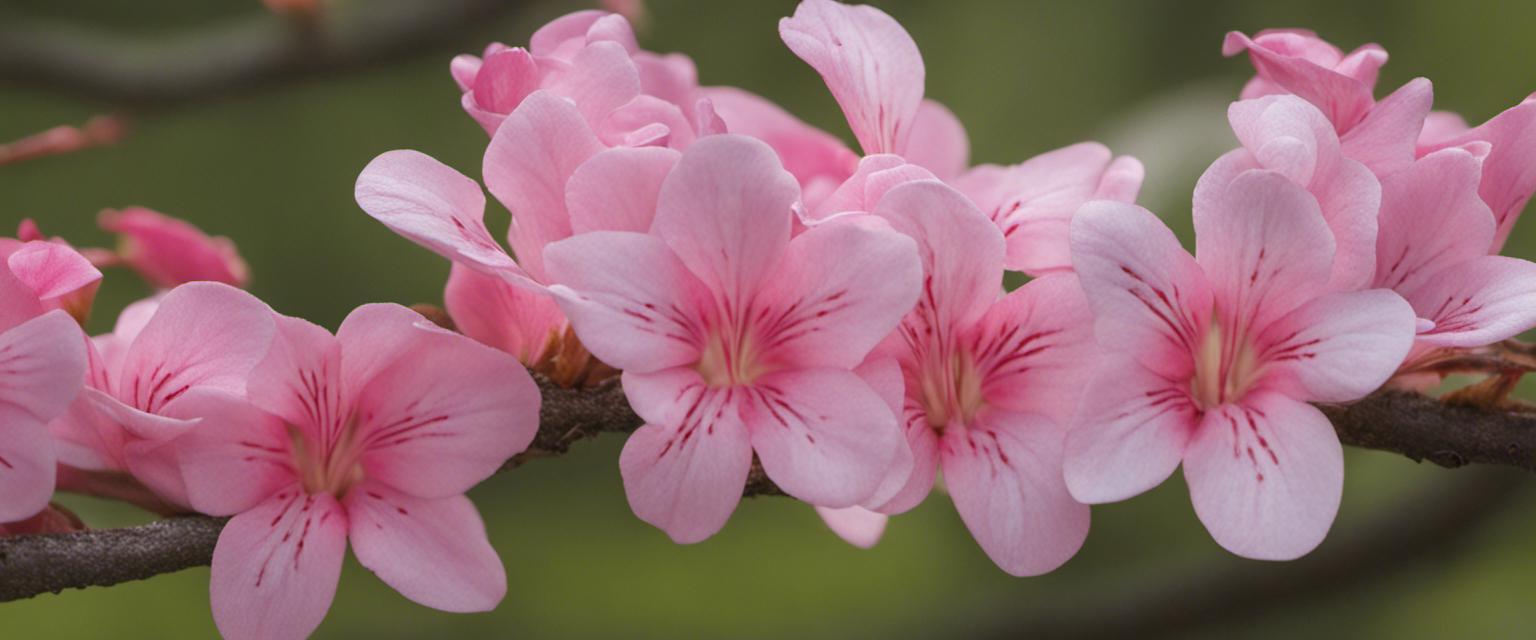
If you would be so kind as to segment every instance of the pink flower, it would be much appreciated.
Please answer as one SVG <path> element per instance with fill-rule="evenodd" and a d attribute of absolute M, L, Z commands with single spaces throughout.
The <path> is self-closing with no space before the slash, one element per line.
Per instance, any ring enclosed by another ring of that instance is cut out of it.
<path fill-rule="evenodd" d="M 1089 203 L 1072 223 L 1074 265 L 1094 311 L 1096 336 L 1106 355 L 1087 391 L 1066 443 L 1065 479 L 1074 497 L 1093 504 L 1132 497 L 1161 483 L 1182 462 L 1196 513 L 1220 545 L 1241 556 L 1264 559 L 1291 559 L 1307 553 L 1324 538 L 1337 512 L 1343 481 L 1342 448 L 1327 418 L 1307 402 L 1348 402 L 1370 393 L 1389 377 L 1410 349 L 1415 325 L 1413 310 L 1396 294 L 1381 289 L 1326 294 L 1336 244 L 1315 199 L 1283 174 L 1255 169 L 1238 176 L 1223 190 L 1207 191 L 1194 201 L 1198 256 L 1192 259 L 1154 215 L 1139 207 L 1109 202 Z"/>
<path fill-rule="evenodd" d="M 19 234 L 23 239 L 0 238 L 0 259 L 5 260 L 5 268 L 26 287 L 44 310 L 63 310 L 83 325 L 88 317 L 103 276 L 84 255 L 60 239 L 42 240 L 41 235 L 33 224 L 24 221 Z"/>
<path fill-rule="evenodd" d="M 1418 146 L 1419 157 L 1441 149 L 1462 146 L 1472 142 L 1488 142 L 1492 147 L 1483 163 L 1479 195 L 1490 208 L 1497 222 L 1496 231 L 1490 243 L 1489 254 L 1499 252 L 1536 188 L 1536 93 L 1517 105 L 1502 112 L 1476 128 L 1467 129 L 1463 120 L 1453 114 L 1439 114 L 1427 123 Z"/>
<path fill-rule="evenodd" d="M 1011 167 L 986 165 L 967 170 L 969 146 L 964 127 L 949 109 L 923 97 L 925 69 L 921 55 L 911 37 L 894 19 L 874 7 L 846 5 L 828 0 L 804 0 L 791 18 L 780 20 L 780 35 L 792 50 L 822 75 L 867 156 L 841 185 L 827 194 L 807 194 L 805 218 L 811 225 L 839 213 L 869 211 L 885 191 L 898 183 L 929 177 L 941 178 L 970 197 L 1003 230 L 1007 243 L 1006 267 L 1036 275 L 1070 269 L 1067 230 L 1072 213 L 1090 198 L 1135 201 L 1144 172 L 1139 162 L 1129 157 L 1116 158 L 1101 144 L 1085 143 L 1050 152 Z"/>
<path fill-rule="evenodd" d="M 1370 280 L 1376 264 L 1377 214 L 1381 200 L 1381 188 L 1374 174 L 1361 163 L 1344 156 L 1330 122 L 1312 105 L 1292 95 L 1276 95 L 1234 102 L 1227 115 L 1242 146 L 1222 156 L 1203 173 L 1196 187 L 1196 200 L 1210 200 L 1248 170 L 1265 169 L 1281 174 L 1309 192 L 1316 199 L 1336 245 L 1328 287 L 1339 291 L 1363 288 Z M 1196 215 L 1226 213 L 1196 209 Z"/>
<path fill-rule="evenodd" d="M 646 424 L 629 438 L 619 461 L 630 504 L 640 518 L 663 529 L 677 542 L 697 542 L 719 530 L 737 505 L 755 453 L 769 477 L 789 494 L 813 505 L 838 508 L 857 504 L 875 492 L 900 448 L 900 429 L 880 395 L 852 370 L 913 304 L 919 287 L 920 265 L 910 240 L 890 231 L 856 224 L 824 224 L 791 239 L 791 210 L 800 195 L 796 183 L 765 144 L 742 136 L 722 135 L 702 139 L 690 148 L 661 185 L 651 232 L 591 232 L 552 244 L 545 253 L 557 298 L 584 344 L 600 359 L 623 370 L 626 395 Z"/>
<path fill-rule="evenodd" d="M 169 289 L 188 282 L 203 281 L 221 282 L 236 287 L 245 287 L 249 280 L 249 269 L 231 241 L 224 237 L 210 237 L 188 222 L 141 207 L 132 207 L 121 210 L 107 210 L 102 212 L 98 222 L 104 230 L 120 235 L 120 257 L 153 287 Z"/>
<path fill-rule="evenodd" d="M 70 282 L 69 277 L 53 278 L 48 275 L 64 275 L 53 261 L 36 262 L 25 258 L 32 248 L 53 252 L 58 245 L 36 241 L 10 255 L 13 259 L 19 254 L 24 256 L 21 266 L 14 261 L 0 269 L 0 524 L 29 518 L 46 507 L 54 491 L 56 465 L 54 448 L 46 425 L 64 412 L 79 392 L 85 378 L 86 358 L 84 337 L 78 325 L 64 312 L 47 308 L 47 296 L 58 291 L 57 284 Z M 38 266 L 48 267 L 52 273 L 39 273 Z"/>
<path fill-rule="evenodd" d="M 473 505 L 462 494 L 530 444 L 538 425 L 539 392 L 524 369 L 511 357 L 439 328 L 398 305 L 367 305 L 352 312 L 335 335 L 301 320 L 279 316 L 273 349 L 250 375 L 249 400 L 219 389 L 197 388 L 170 409 L 179 417 L 201 421 L 176 443 L 192 506 L 206 514 L 234 516 L 222 531 L 213 556 L 210 595 L 215 621 L 225 638 L 304 638 L 319 625 L 334 596 L 348 540 L 358 561 L 407 598 L 434 608 L 459 612 L 491 610 L 505 594 L 505 573 Z"/>
<path fill-rule="evenodd" d="M 196 426 L 196 421 L 174 417 L 171 412 L 191 390 L 206 388 L 243 396 L 250 372 L 269 349 L 274 330 L 270 308 L 246 292 L 219 283 L 203 282 L 182 285 L 158 298 L 130 305 L 121 315 L 112 334 L 95 338 L 89 352 L 90 369 L 84 390 L 67 415 L 52 425 L 64 463 L 87 469 L 126 470 L 166 500 L 179 505 L 188 505 L 187 485 L 177 467 L 174 439 Z"/>
<path fill-rule="evenodd" d="M 1495 343 L 1536 326 L 1536 264 L 1515 258 L 1487 254 L 1498 231 L 1495 217 L 1478 191 L 1490 152 L 1486 142 L 1470 142 L 1462 147 L 1448 147 L 1425 155 L 1407 169 L 1384 179 L 1374 286 L 1398 291 L 1431 326 L 1418 335 L 1418 351 L 1439 347 L 1474 347 Z"/>
<path fill-rule="evenodd" d="M 1295 94 L 1317 106 L 1335 126 L 1339 135 L 1347 132 L 1363 119 L 1374 103 L 1373 92 L 1380 68 L 1388 59 L 1387 53 L 1377 44 L 1367 44 L 1346 55 L 1310 31 L 1295 29 L 1272 29 L 1259 32 L 1252 38 L 1235 31 L 1227 34 L 1222 54 L 1230 57 L 1246 51 L 1258 74 L 1243 90 L 1242 98 L 1247 99 L 1280 93 Z"/>
<path fill-rule="evenodd" d="M 876 353 L 897 359 L 905 383 L 904 422 L 914 461 L 911 473 L 893 475 L 894 485 L 864 505 L 881 513 L 898 513 L 916 506 L 928 493 L 941 469 L 958 512 L 984 551 L 1004 570 L 1015 575 L 1035 575 L 1051 571 L 1075 554 L 1088 532 L 1089 509 L 1071 498 L 1061 477 L 1064 430 L 1095 356 L 1089 311 L 1075 277 L 1067 273 L 1041 277 L 1006 295 L 1000 295 L 1006 247 L 1001 231 L 962 194 L 932 179 L 900 185 L 887 192 L 873 213 L 918 242 L 925 269 L 923 292 L 916 307 Z M 856 533 L 848 516 L 842 514 L 828 523 L 844 533 Z"/>

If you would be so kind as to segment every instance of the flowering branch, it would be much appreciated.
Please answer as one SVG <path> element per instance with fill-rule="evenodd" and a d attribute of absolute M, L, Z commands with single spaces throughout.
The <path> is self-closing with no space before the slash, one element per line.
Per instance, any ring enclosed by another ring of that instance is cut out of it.
<path fill-rule="evenodd" d="M 224 519 L 198 516 L 172 518 L 137 527 L 58 534 L 0 537 L 0 602 L 29 598 L 42 593 L 95 586 L 107 586 L 208 564 Z M 1529 452 L 1536 451 L 1536 414 L 1471 406 L 1453 406 L 1429 397 L 1406 392 L 1382 391 L 1350 406 L 1322 406 L 1344 444 L 1396 453 L 1450 467 L 1472 464 L 1504 465 L 1536 470 Z M 529 459 L 564 455 L 573 443 L 608 432 L 631 433 L 643 423 L 632 412 L 616 380 L 585 389 L 566 389 L 539 377 L 543 400 L 540 431 L 528 451 L 510 460 L 503 470 L 514 468 Z M 743 494 L 750 496 L 783 494 L 756 467 Z"/>
<path fill-rule="evenodd" d="M 370 63 L 438 41 L 521 5 L 511 0 L 441 0 L 432 2 L 378 0 L 341 6 L 318 17 L 313 29 L 293 29 L 263 12 L 223 25 L 197 28 L 196 32 L 172 37 L 135 38 L 9 14 L 0 19 L 0 77 L 49 85 L 97 97 L 128 102 L 171 101 L 228 89 L 248 88 L 266 80 Z"/>

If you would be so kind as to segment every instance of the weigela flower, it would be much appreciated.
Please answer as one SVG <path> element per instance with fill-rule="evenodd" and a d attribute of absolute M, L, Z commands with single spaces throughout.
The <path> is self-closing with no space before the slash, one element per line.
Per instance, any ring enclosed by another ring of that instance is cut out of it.
<path fill-rule="evenodd" d="M 1492 146 L 1482 164 L 1482 175 L 1478 189 L 1479 195 L 1493 212 L 1497 225 L 1488 253 L 1499 253 L 1520 215 L 1536 190 L 1536 93 L 1475 128 L 1468 129 L 1461 118 L 1452 114 L 1441 114 L 1434 122 L 1434 128 L 1426 125 L 1417 145 L 1418 157 L 1438 150 L 1465 145 L 1472 142 L 1486 142 Z"/>
<path fill-rule="evenodd" d="M 215 621 L 225 638 L 303 638 L 322 621 L 334 595 L 348 542 L 359 561 L 404 596 L 430 607 L 458 612 L 491 610 L 506 592 L 505 571 L 466 492 L 528 446 L 536 432 L 541 396 L 525 369 L 512 357 L 436 327 L 416 313 L 397 305 L 366 305 L 351 313 L 335 335 L 299 319 L 277 316 L 278 339 L 250 376 L 248 399 L 218 388 L 198 388 L 167 409 L 176 416 L 200 422 L 176 443 L 191 506 L 207 514 L 233 516 L 221 533 L 213 555 L 210 595 Z"/>
<path fill-rule="evenodd" d="M 1238 555 L 1263 559 L 1291 559 L 1309 552 L 1324 538 L 1335 516 L 1342 491 L 1343 460 L 1340 442 L 1327 418 L 1307 402 L 1350 402 L 1375 390 L 1393 373 L 1412 345 L 1415 326 L 1413 309 L 1393 292 L 1380 289 L 1327 293 L 1336 245 L 1315 199 L 1285 175 L 1252 169 L 1195 201 L 1196 257 L 1189 256 L 1156 217 L 1140 207 L 1108 202 L 1086 204 L 1071 224 L 1074 266 L 1093 309 L 1095 332 L 1105 357 L 1085 392 L 1066 445 L 1065 478 L 1073 497 L 1093 504 L 1132 497 L 1162 482 L 1182 463 L 1196 513 L 1219 544 Z"/>
<path fill-rule="evenodd" d="M 556 296 L 584 344 L 602 360 L 623 370 L 624 388 L 633 408 L 647 423 L 628 440 L 619 462 L 630 503 L 637 515 L 681 542 L 698 542 L 721 528 L 740 499 L 755 453 L 767 475 L 787 493 L 815 506 L 850 507 L 876 491 L 900 448 L 901 433 L 882 396 L 853 371 L 917 299 L 921 268 L 911 239 L 889 230 L 854 224 L 824 224 L 791 239 L 792 209 L 799 197 L 798 186 L 766 144 L 742 136 L 722 135 L 701 139 L 687 151 L 661 185 L 651 232 L 591 232 L 550 245 L 545 253 Z"/>
<path fill-rule="evenodd" d="M 0 524 L 30 518 L 45 508 L 54 491 L 56 466 L 54 448 L 46 425 L 66 411 L 82 387 L 86 370 L 85 338 L 79 326 L 65 311 L 50 308 L 63 296 L 101 277 L 76 253 L 73 260 L 60 252 L 74 252 L 54 243 L 37 241 L 4 248 L 9 252 L 0 268 Z"/>
<path fill-rule="evenodd" d="M 940 469 L 959 513 L 982 548 L 1004 570 L 1015 575 L 1037 575 L 1055 569 L 1077 552 L 1088 532 L 1089 508 L 1070 497 L 1061 476 L 1065 429 L 1096 355 L 1088 307 L 1076 278 L 1070 274 L 1049 275 L 1033 280 L 1008 295 L 1000 295 L 1006 248 L 1001 231 L 962 194 L 932 179 L 896 186 L 885 195 L 873 213 L 916 241 L 924 263 L 924 286 L 917 304 L 877 353 L 898 361 L 905 385 L 904 422 L 914 461 L 911 473 L 892 476 L 895 485 L 864 504 L 875 512 L 896 513 L 912 508 L 928 494 Z M 858 533 L 872 526 L 851 527 L 852 515 L 828 522 Z"/>
<path fill-rule="evenodd" d="M 1317 106 L 1342 135 L 1362 121 L 1374 103 L 1373 91 L 1382 65 L 1386 63 L 1389 55 L 1377 44 L 1367 44 L 1346 55 L 1311 31 L 1296 29 L 1273 29 L 1260 32 L 1251 38 L 1240 32 L 1233 31 L 1227 34 L 1222 53 L 1230 57 L 1246 51 L 1258 74 L 1243 89 L 1242 98 L 1247 99 L 1280 93 L 1295 94 Z"/>

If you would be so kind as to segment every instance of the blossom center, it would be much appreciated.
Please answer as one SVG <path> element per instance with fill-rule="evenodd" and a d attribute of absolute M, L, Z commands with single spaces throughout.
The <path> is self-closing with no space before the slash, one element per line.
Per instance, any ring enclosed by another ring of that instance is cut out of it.
<path fill-rule="evenodd" d="M 977 413 L 985 405 L 982 390 L 982 377 L 971 354 L 961 350 L 945 350 L 930 358 L 920 377 L 923 406 L 929 426 L 936 430 L 941 430 L 953 424 L 966 425 L 973 421 Z"/>
<path fill-rule="evenodd" d="M 1227 331 L 1221 323 L 1213 319 L 1202 340 L 1195 358 L 1195 374 L 1191 384 L 1192 395 L 1201 408 L 1210 408 L 1239 399 L 1251 389 L 1259 377 L 1260 370 L 1258 357 L 1249 339 L 1243 333 Z"/>
<path fill-rule="evenodd" d="M 340 498 L 363 479 L 364 473 L 361 461 L 362 447 L 356 445 L 355 430 L 349 422 L 330 446 L 315 442 L 300 429 L 291 425 L 288 429 L 295 463 L 300 472 L 304 489 L 309 494 L 329 493 Z"/>
<path fill-rule="evenodd" d="M 714 332 L 706 341 L 696 369 L 710 387 L 725 387 L 749 384 L 768 371 L 760 355 L 758 342 L 746 331 L 731 332 Z"/>

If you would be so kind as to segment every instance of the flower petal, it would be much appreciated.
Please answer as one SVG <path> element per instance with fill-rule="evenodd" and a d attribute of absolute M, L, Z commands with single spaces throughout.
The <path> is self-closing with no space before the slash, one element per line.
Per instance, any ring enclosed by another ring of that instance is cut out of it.
<path fill-rule="evenodd" d="M 693 408 L 694 418 L 671 427 L 647 423 L 631 435 L 623 448 L 619 462 L 629 504 L 640 519 L 663 530 L 677 543 L 686 544 L 702 541 L 721 529 L 740 500 L 752 462 L 752 450 L 747 431 L 726 393 L 706 389 L 701 386 L 681 401 Z"/>
<path fill-rule="evenodd" d="M 781 38 L 792 51 L 821 75 L 844 113 L 865 154 L 904 153 L 922 100 L 924 84 L 924 64 L 916 44 L 898 22 L 880 10 L 867 5 L 847 5 L 829 0 L 803 0 L 797 7 L 793 17 L 781 19 L 779 27 Z"/>
<path fill-rule="evenodd" d="M 1492 210 L 1497 221 L 1497 233 L 1488 253 L 1497 253 L 1503 246 L 1516 222 L 1536 188 L 1536 97 L 1527 97 L 1522 103 L 1502 112 L 1482 125 L 1420 150 L 1421 153 L 1481 140 L 1491 144 L 1492 148 L 1484 164 L 1479 194 Z"/>
<path fill-rule="evenodd" d="M 269 497 L 300 480 L 291 449 L 292 442 L 283 419 L 256 408 L 244 399 L 217 390 L 197 389 L 170 404 L 166 412 L 169 417 L 198 420 L 198 426 L 175 440 L 175 455 L 185 482 L 188 502 L 198 512 L 218 516 L 228 516 L 250 510 Z"/>
<path fill-rule="evenodd" d="M 623 46 L 613 42 L 594 42 L 582 48 L 572 59 L 569 65 L 554 65 L 544 83 L 546 90 L 571 100 L 586 119 L 589 125 L 596 127 L 610 113 L 628 103 L 640 94 L 641 84 L 638 69 Z"/>
<path fill-rule="evenodd" d="M 913 123 L 905 157 L 913 163 L 932 171 L 939 179 L 949 181 L 961 175 L 969 165 L 970 147 L 966 131 L 962 123 L 947 107 L 933 100 L 923 100 L 918 108 Z"/>
<path fill-rule="evenodd" d="M 1424 78 L 1415 78 L 1376 103 L 1361 122 L 1340 138 L 1344 155 L 1362 163 L 1379 176 L 1386 176 L 1407 167 L 1415 157 L 1416 144 L 1431 108 L 1433 91 L 1430 81 Z"/>
<path fill-rule="evenodd" d="M 1170 378 L 1186 378 L 1194 372 L 1193 354 L 1209 320 L 1212 294 L 1204 274 L 1171 232 L 1151 212 L 1134 205 L 1097 200 L 1084 205 L 1071 224 L 1071 243 L 1074 266 L 1095 316 L 1094 324 L 1097 341 L 1106 351 L 1127 353 L 1143 365 Z"/>
<path fill-rule="evenodd" d="M 1417 287 L 1405 290 L 1403 294 L 1418 315 L 1434 322 L 1434 329 L 1417 336 L 1425 344 L 1449 347 L 1473 347 L 1491 344 L 1518 334 L 1536 326 L 1536 263 L 1503 256 L 1484 256 L 1447 268 Z"/>
<path fill-rule="evenodd" d="M 599 153 L 577 168 L 566 185 L 566 199 L 573 231 L 578 234 L 593 231 L 629 231 L 643 233 L 650 232 L 662 183 L 681 157 L 677 152 L 666 148 L 646 147 L 642 148 L 614 148 Z"/>
<path fill-rule="evenodd" d="M 414 497 L 374 483 L 366 483 L 350 490 L 344 502 L 350 521 L 349 536 L 353 551 L 360 563 L 401 594 L 418 603 L 441 610 L 460 613 L 490 611 L 501 601 L 506 591 L 506 574 L 501 560 L 489 542 L 484 525 L 474 505 L 462 494 L 432 500 Z"/>
<path fill-rule="evenodd" d="M 564 330 L 565 318 L 555 301 L 548 295 L 512 285 L 501 279 L 456 264 L 452 267 L 444 292 L 444 306 L 458 331 L 479 342 L 514 355 L 526 366 L 531 366 L 542 358 L 551 339 Z"/>
<path fill-rule="evenodd" d="M 836 137 L 803 122 L 765 98 L 734 87 L 708 87 L 700 89 L 700 95 L 710 100 L 717 114 L 725 123 L 730 133 L 746 135 L 764 142 L 772 147 L 786 169 L 803 185 L 808 186 L 819 180 L 830 180 L 836 185 L 852 174 L 860 158 Z"/>
<path fill-rule="evenodd" d="M 252 510 L 237 515 L 224 526 L 214 551 L 210 584 L 210 601 L 219 633 L 232 640 L 257 639 L 303 639 L 313 632 L 324 618 L 333 600 L 346 550 L 347 514 L 330 494 L 307 496 L 294 486 L 281 491 Z"/>
<path fill-rule="evenodd" d="M 1004 245 L 1001 234 L 961 192 L 936 181 L 919 181 L 895 186 L 881 198 L 873 213 L 891 223 L 892 227 L 916 241 L 922 268 L 922 285 L 910 323 L 917 322 L 942 335 L 976 321 L 997 299 L 1001 288 Z"/>
<path fill-rule="evenodd" d="M 987 403 L 1013 411 L 1040 414 L 1062 424 L 1070 420 L 1098 354 L 1094 340 L 1092 316 L 1077 276 L 1062 272 L 1036 278 L 1007 295 L 984 314 L 960 339 L 972 356 L 982 385 L 981 392 Z"/>
<path fill-rule="evenodd" d="M 1398 294 L 1382 289 L 1324 295 L 1303 305 L 1268 327 L 1254 342 L 1258 360 L 1266 370 L 1265 378 L 1282 383 L 1293 382 L 1301 388 L 1288 394 L 1300 399 L 1331 402 L 1346 402 L 1358 399 L 1379 388 L 1397 369 L 1412 346 L 1416 322 L 1412 309 Z"/>
<path fill-rule="evenodd" d="M 956 508 L 979 545 L 998 566 L 1013 576 L 1043 575 L 1062 565 L 1081 548 L 1089 529 L 1089 507 L 1073 499 L 1061 477 L 1063 434 L 1059 426 L 1038 416 L 987 409 L 966 429 L 947 430 L 940 445 L 945 479 Z"/>
<path fill-rule="evenodd" d="M 848 507 L 870 498 L 880 485 L 900 446 L 901 433 L 894 415 L 868 384 L 849 371 L 830 369 L 811 369 L 768 374 L 741 390 L 746 396 L 738 401 L 742 418 L 765 472 L 784 492 L 815 506 Z"/>
<path fill-rule="evenodd" d="M 862 507 L 855 506 L 842 508 L 815 507 L 815 511 L 836 535 L 848 543 L 858 548 L 865 549 L 871 548 L 878 543 L 884 532 L 888 519 L 887 515 L 868 510 Z"/>
<path fill-rule="evenodd" d="M 1220 545 L 1241 557 L 1271 560 L 1289 560 L 1307 554 L 1324 539 L 1336 515 L 1343 487 L 1343 457 L 1341 445 L 1328 419 L 1313 406 L 1280 395 L 1262 393 L 1248 396 L 1242 405 L 1225 405 L 1208 412 L 1195 432 L 1184 458 L 1184 472 L 1196 513 Z"/>
<path fill-rule="evenodd" d="M 155 413 L 169 402 L 194 387 L 218 388 L 238 395 L 244 395 L 251 371 L 267 354 L 275 334 L 274 314 L 267 305 L 246 292 L 227 285 L 209 282 L 197 282 L 180 286 L 166 295 L 152 318 L 139 333 L 124 355 L 116 393 L 117 398 L 140 412 Z"/>
<path fill-rule="evenodd" d="M 1075 499 L 1093 504 L 1121 501 L 1144 492 L 1164 482 L 1178 466 L 1191 433 L 1199 421 L 1200 412 L 1189 395 L 1187 382 L 1167 379 L 1131 361 L 1110 356 L 1102 360 L 1082 395 L 1082 404 L 1066 437 L 1064 474 L 1066 483 Z"/>
<path fill-rule="evenodd" d="M 82 386 L 85 376 L 86 357 L 84 340 L 79 328 L 64 312 L 54 311 L 0 333 L 0 405 L 0 522 L 20 520 L 33 515 L 45 507 L 53 493 L 55 474 L 55 456 L 47 424 L 67 410 Z"/>
<path fill-rule="evenodd" d="M 1413 289 L 1445 269 L 1470 259 L 1485 255 L 1496 232 L 1496 223 L 1491 211 L 1477 193 L 1483 159 L 1463 148 L 1450 148 L 1428 154 L 1398 173 L 1384 179 L 1374 285 L 1404 291 Z"/>

